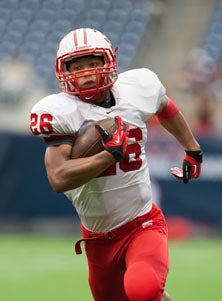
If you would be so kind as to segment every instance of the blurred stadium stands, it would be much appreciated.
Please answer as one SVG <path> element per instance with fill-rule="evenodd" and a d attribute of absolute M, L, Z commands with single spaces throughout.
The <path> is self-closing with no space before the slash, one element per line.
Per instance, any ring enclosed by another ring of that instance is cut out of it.
<path fill-rule="evenodd" d="M 149 10 L 151 2 L 140 0 L 136 1 L 124 0 L 120 1 L 116 0 L 111 1 L 107 0 L 93 0 L 89 1 L 83 0 L 36 0 L 32 1 L 26 0 L 2 0 L 0 3 L 0 29 L 1 33 L 0 40 L 1 45 L 0 52 L 0 61 L 9 56 L 18 56 L 30 62 L 40 77 L 44 76 L 44 78 L 47 82 L 47 88 L 57 90 L 58 88 L 57 82 L 54 76 L 54 66 L 56 50 L 60 39 L 67 33 L 76 28 L 83 27 L 91 27 L 102 31 L 108 35 L 114 46 L 117 44 L 120 50 L 119 58 L 119 70 L 122 71 L 130 67 L 132 61 L 144 33 L 147 29 L 152 16 Z M 130 49 L 127 53 L 126 49 Z"/>
<path fill-rule="evenodd" d="M 212 58 L 215 63 L 221 63 L 222 61 L 222 2 L 221 0 L 217 0 L 216 3 L 213 14 L 208 26 L 202 48 L 206 51 L 210 58 Z"/>

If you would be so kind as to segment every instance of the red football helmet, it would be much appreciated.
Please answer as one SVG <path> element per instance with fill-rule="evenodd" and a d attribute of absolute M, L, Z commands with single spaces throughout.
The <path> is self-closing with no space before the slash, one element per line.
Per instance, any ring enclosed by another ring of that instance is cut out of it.
<path fill-rule="evenodd" d="M 67 34 L 60 42 L 57 52 L 56 67 L 56 76 L 60 85 L 61 90 L 72 95 L 78 95 L 82 101 L 92 102 L 101 98 L 103 90 L 112 86 L 117 79 L 117 72 L 116 49 L 113 49 L 110 40 L 103 34 L 96 30 L 88 28 L 81 28 Z M 72 72 L 68 71 L 66 63 L 77 57 L 86 56 L 90 56 L 88 55 L 102 56 L 104 61 L 104 66 Z M 78 78 L 83 77 L 86 71 L 90 73 L 90 75 L 95 75 L 96 79 L 96 87 L 85 89 L 80 89 L 78 82 Z"/>

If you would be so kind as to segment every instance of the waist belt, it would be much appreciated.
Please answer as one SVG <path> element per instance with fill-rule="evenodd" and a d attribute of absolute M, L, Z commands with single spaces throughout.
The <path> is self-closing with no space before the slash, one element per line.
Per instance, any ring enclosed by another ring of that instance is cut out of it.
<path fill-rule="evenodd" d="M 151 215 L 151 211 L 150 211 L 144 215 L 137 217 L 124 225 L 114 229 L 107 232 L 93 232 L 89 230 L 86 229 L 83 225 L 81 226 L 83 235 L 83 238 L 79 240 L 75 243 L 75 252 L 78 256 L 78 254 L 82 254 L 81 246 L 81 242 L 85 242 L 95 240 L 93 241 L 100 240 L 98 241 L 104 240 L 108 240 L 121 237 L 122 236 L 139 227 L 141 229 L 146 228 L 149 226 L 153 225 L 153 221 L 148 219 L 152 216 Z"/>
<path fill-rule="evenodd" d="M 77 255 L 82 254 L 81 243 L 82 242 L 90 241 L 94 240 L 93 241 L 98 240 L 111 239 L 114 237 L 110 236 L 110 234 L 111 230 L 110 232 L 98 233 L 94 233 L 93 237 L 92 235 L 91 237 L 90 232 L 89 234 L 90 236 L 86 238 L 83 238 L 79 240 L 75 243 L 75 252 Z"/>

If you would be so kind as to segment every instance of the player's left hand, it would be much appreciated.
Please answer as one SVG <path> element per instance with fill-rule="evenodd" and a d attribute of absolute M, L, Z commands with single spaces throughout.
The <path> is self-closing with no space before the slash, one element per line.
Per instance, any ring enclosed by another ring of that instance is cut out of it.
<path fill-rule="evenodd" d="M 182 169 L 177 167 L 175 167 L 171 168 L 171 173 L 177 178 L 184 181 L 185 184 L 189 182 L 190 179 L 198 178 L 200 175 L 201 171 L 201 167 L 202 159 L 203 155 L 201 150 L 197 151 L 186 151 L 186 153 L 183 163 Z"/>

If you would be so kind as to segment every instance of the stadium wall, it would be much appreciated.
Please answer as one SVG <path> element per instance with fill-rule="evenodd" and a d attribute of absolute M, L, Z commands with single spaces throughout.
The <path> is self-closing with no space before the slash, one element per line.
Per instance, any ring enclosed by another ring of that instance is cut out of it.
<path fill-rule="evenodd" d="M 43 141 L 32 136 L 2 132 L 0 136 L 0 220 L 28 220 L 42 218 L 72 217 L 77 218 L 76 212 L 64 195 L 55 193 L 49 185 L 44 166 L 44 157 L 45 145 Z M 155 164 L 155 158 L 153 158 L 150 168 L 154 187 L 154 196 L 156 191 L 161 201 L 161 206 L 167 216 L 182 216 L 198 222 L 203 222 L 216 227 L 222 225 L 222 139 L 214 138 L 210 139 L 199 139 L 204 151 L 204 159 L 203 170 L 201 179 L 193 181 L 186 185 L 174 178 L 169 171 L 169 164 L 168 160 L 159 160 Z"/>

